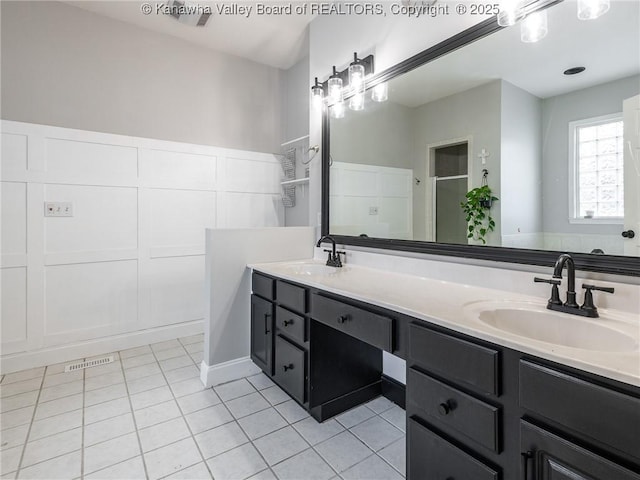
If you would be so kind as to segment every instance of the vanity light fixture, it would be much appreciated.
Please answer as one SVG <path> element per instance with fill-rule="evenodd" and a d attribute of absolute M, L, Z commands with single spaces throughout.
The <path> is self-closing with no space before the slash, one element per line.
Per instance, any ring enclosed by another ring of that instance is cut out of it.
<path fill-rule="evenodd" d="M 334 103 L 342 102 L 343 98 L 343 81 L 340 74 L 337 71 L 335 66 L 333 66 L 333 71 L 332 75 L 328 78 L 328 96 L 330 100 Z"/>
<path fill-rule="evenodd" d="M 605 14 L 610 8 L 610 0 L 577 0 L 577 15 L 580 20 L 589 20 L 596 19 Z"/>
<path fill-rule="evenodd" d="M 538 10 L 527 15 L 521 24 L 521 40 L 526 43 L 533 43 L 539 41 L 547 35 L 548 31 L 547 10 Z"/>
<path fill-rule="evenodd" d="M 499 12 L 497 16 L 497 21 L 499 25 L 505 27 L 514 25 L 525 17 L 524 2 L 521 0 L 502 0 L 499 4 Z"/>
<path fill-rule="evenodd" d="M 318 81 L 318 77 L 315 77 L 315 84 L 311 87 L 313 104 L 315 108 L 321 108 L 322 102 L 324 95 L 324 90 L 322 86 Z"/>

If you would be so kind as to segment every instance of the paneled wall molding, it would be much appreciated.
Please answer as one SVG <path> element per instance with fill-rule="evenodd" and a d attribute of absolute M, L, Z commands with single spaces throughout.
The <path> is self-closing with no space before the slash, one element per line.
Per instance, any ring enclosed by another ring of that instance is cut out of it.
<path fill-rule="evenodd" d="M 2 331 L 2 371 L 8 371 L 8 355 L 38 358 L 36 353 L 66 348 L 71 360 L 85 342 L 97 342 L 136 332 L 135 338 L 142 344 L 147 342 L 144 331 L 196 322 L 201 327 L 204 316 L 204 260 L 205 228 L 282 226 L 284 214 L 280 199 L 280 167 L 276 157 L 272 154 L 109 134 L 2 120 L 2 136 L 2 235 L 0 263 L 2 278 L 2 308 L 0 320 Z M 71 202 L 73 209 L 72 217 L 45 216 L 45 202 Z"/>

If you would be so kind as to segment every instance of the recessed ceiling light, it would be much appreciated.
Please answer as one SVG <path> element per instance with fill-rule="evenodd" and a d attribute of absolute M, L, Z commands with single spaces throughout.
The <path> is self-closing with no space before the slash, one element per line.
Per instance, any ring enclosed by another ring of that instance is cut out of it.
<path fill-rule="evenodd" d="M 582 66 L 578 67 L 573 67 L 568 69 L 563 72 L 565 76 L 566 75 L 575 75 L 583 72 L 586 68 Z"/>

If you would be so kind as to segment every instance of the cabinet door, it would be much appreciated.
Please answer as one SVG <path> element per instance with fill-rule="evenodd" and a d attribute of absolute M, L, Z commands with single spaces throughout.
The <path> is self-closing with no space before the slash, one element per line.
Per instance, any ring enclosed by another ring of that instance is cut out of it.
<path fill-rule="evenodd" d="M 272 360 L 273 356 L 273 304 L 252 294 L 251 299 L 251 359 L 269 376 L 273 376 L 273 364 Z"/>
<path fill-rule="evenodd" d="M 521 444 L 523 456 L 522 479 L 528 480 L 640 480 L 640 475 L 596 454 L 532 424 L 522 420 L 521 425 Z"/>

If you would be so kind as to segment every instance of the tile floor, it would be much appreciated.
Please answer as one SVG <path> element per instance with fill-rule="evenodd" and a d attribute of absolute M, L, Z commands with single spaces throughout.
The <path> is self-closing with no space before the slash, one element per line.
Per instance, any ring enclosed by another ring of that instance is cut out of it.
<path fill-rule="evenodd" d="M 382 397 L 319 424 L 262 373 L 205 390 L 200 382 L 198 366 L 202 359 L 203 336 L 198 335 L 113 353 L 114 363 L 64 374 L 65 363 L 8 374 L 0 378 L 1 478 L 64 479 L 251 479 L 403 479 L 405 472 L 405 418 L 403 410 Z"/>

